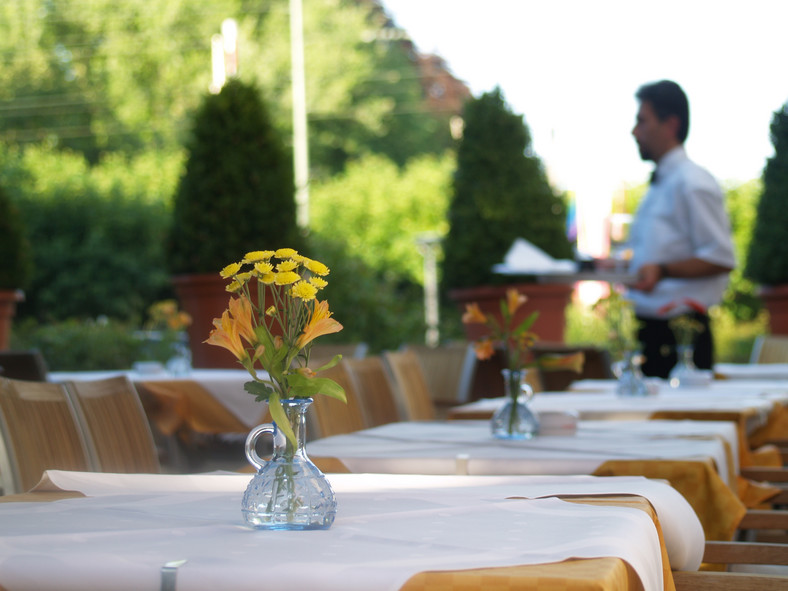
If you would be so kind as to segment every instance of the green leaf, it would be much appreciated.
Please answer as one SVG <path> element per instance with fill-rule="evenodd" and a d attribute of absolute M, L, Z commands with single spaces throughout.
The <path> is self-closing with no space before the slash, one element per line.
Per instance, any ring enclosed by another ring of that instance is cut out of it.
<path fill-rule="evenodd" d="M 333 397 L 346 402 L 346 395 L 344 389 L 334 381 L 329 378 L 314 377 L 310 378 L 298 373 L 288 374 L 288 384 L 293 395 L 301 397 L 312 397 L 321 394 Z"/>
<path fill-rule="evenodd" d="M 273 420 L 276 425 L 284 434 L 294 447 L 297 445 L 296 438 L 286 414 L 283 409 L 279 395 L 275 392 L 272 392 L 269 398 L 269 410 Z"/>
<path fill-rule="evenodd" d="M 320 372 L 331 368 L 337 365 L 341 360 L 343 356 L 339 354 L 335 356 L 330 361 L 318 368 L 314 369 L 315 373 L 320 373 Z"/>
<path fill-rule="evenodd" d="M 540 312 L 534 311 L 526 318 L 519 324 L 513 332 L 514 335 L 518 335 L 530 329 L 538 317 Z"/>
<path fill-rule="evenodd" d="M 271 395 L 275 393 L 275 392 L 271 386 L 263 382 L 257 381 L 251 381 L 244 384 L 244 390 L 249 393 L 255 396 L 257 401 L 263 401 L 268 400 Z"/>

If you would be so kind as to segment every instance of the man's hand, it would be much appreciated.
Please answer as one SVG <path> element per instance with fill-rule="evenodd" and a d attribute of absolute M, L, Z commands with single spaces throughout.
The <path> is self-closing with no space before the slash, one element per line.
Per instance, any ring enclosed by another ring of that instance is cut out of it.
<path fill-rule="evenodd" d="M 659 264 L 644 264 L 638 271 L 637 279 L 631 288 L 648 293 L 652 291 L 658 282 L 662 277 L 662 273 Z"/>

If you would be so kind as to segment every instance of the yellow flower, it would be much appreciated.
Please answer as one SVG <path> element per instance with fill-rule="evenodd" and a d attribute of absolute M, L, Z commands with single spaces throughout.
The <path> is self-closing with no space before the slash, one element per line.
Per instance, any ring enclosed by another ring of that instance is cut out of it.
<path fill-rule="evenodd" d="M 266 251 L 256 251 L 250 252 L 246 254 L 243 260 L 244 263 L 252 263 L 256 262 L 270 259 L 274 255 L 273 251 L 268 250 Z"/>
<path fill-rule="evenodd" d="M 225 288 L 227 292 L 236 293 L 242 289 L 243 285 L 242 283 L 236 280 L 234 280 Z"/>
<path fill-rule="evenodd" d="M 275 250 L 274 256 L 280 259 L 285 259 L 292 258 L 298 255 L 297 251 L 291 248 L 283 248 Z"/>
<path fill-rule="evenodd" d="M 558 370 L 568 370 L 577 373 L 582 373 L 585 359 L 585 353 L 581 351 L 573 354 L 556 354 L 544 355 L 538 359 L 537 365 L 542 369 L 555 371 Z"/>
<path fill-rule="evenodd" d="M 314 300 L 318 289 L 309 282 L 303 280 L 298 282 L 291 288 L 290 293 L 291 296 L 307 301 Z"/>
<path fill-rule="evenodd" d="M 520 294 L 515 288 L 511 288 L 506 291 L 507 308 L 510 314 L 514 314 L 517 309 L 527 301 L 526 295 Z"/>
<path fill-rule="evenodd" d="M 326 334 L 336 333 L 342 330 L 343 326 L 331 317 L 332 313 L 329 310 L 328 301 L 315 301 L 311 316 L 302 333 L 297 340 L 296 346 L 302 348 L 316 338 Z"/>
<path fill-rule="evenodd" d="M 318 261 L 306 258 L 303 262 L 304 267 L 313 273 L 317 275 L 323 276 L 328 275 L 330 271 L 328 267 L 322 263 Z"/>
<path fill-rule="evenodd" d="M 298 268 L 298 263 L 291 259 L 281 261 L 281 262 L 277 264 L 276 268 L 278 272 L 286 272 L 293 271 Z"/>
<path fill-rule="evenodd" d="M 220 272 L 221 277 L 225 279 L 231 277 L 237 273 L 241 268 L 241 263 L 231 263 L 223 268 Z"/>
<path fill-rule="evenodd" d="M 265 311 L 266 316 L 273 317 L 276 313 L 276 308 L 274 305 L 270 305 Z"/>
<path fill-rule="evenodd" d="M 317 289 L 321 289 L 327 286 L 328 282 L 321 277 L 310 277 L 309 279 L 309 283 L 310 283 L 316 287 Z"/>
<path fill-rule="evenodd" d="M 254 264 L 254 268 L 258 275 L 259 276 L 270 274 L 273 270 L 273 265 L 269 262 L 258 262 Z"/>
<path fill-rule="evenodd" d="M 247 283 L 252 276 L 252 272 L 243 272 L 245 273 L 240 273 L 236 275 L 235 279 L 240 283 L 243 284 Z"/>
<path fill-rule="evenodd" d="M 270 285 L 275 283 L 276 277 L 275 273 L 270 272 L 261 275 L 258 277 L 259 281 L 266 285 Z"/>
<path fill-rule="evenodd" d="M 300 280 L 301 278 L 299 274 L 292 271 L 287 271 L 274 274 L 274 283 L 277 285 L 289 285 L 294 283 Z"/>
<path fill-rule="evenodd" d="M 462 322 L 466 324 L 480 323 L 484 324 L 487 320 L 486 314 L 482 313 L 477 303 L 474 302 L 466 305 L 466 311 L 462 317 Z"/>

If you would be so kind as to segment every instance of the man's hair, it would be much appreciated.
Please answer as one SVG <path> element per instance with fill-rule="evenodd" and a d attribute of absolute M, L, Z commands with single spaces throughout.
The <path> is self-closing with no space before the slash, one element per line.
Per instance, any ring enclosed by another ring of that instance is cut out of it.
<path fill-rule="evenodd" d="M 646 84 L 640 87 L 635 96 L 641 102 L 648 102 L 653 109 L 658 119 L 662 121 L 673 115 L 677 116 L 680 124 L 677 138 L 681 144 L 686 140 L 689 129 L 689 109 L 688 100 L 685 93 L 677 83 L 667 80 Z"/>

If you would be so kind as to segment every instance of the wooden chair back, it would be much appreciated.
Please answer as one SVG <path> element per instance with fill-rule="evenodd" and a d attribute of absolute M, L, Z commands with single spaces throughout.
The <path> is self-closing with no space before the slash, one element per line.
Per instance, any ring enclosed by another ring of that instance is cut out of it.
<path fill-rule="evenodd" d="M 467 403 L 470 399 L 471 381 L 476 363 L 476 357 L 473 347 L 466 342 L 458 342 L 432 347 L 425 345 L 409 345 L 405 348 L 415 353 L 421 366 L 433 403 L 446 406 Z"/>
<path fill-rule="evenodd" d="M 772 363 L 788 363 L 788 335 L 759 335 L 755 340 L 751 354 L 750 362 L 759 364 Z"/>
<path fill-rule="evenodd" d="M 138 395 L 132 383 L 124 375 L 106 379 L 91 381 L 71 381 L 66 384 L 67 391 L 81 411 L 88 436 L 92 441 L 95 449 L 98 471 L 125 473 L 157 473 L 161 471 L 158 456 L 151 429 Z"/>
<path fill-rule="evenodd" d="M 359 343 L 314 343 L 311 348 L 310 359 L 330 361 L 335 355 L 339 354 L 343 355 L 343 359 L 354 358 L 362 358 L 367 355 L 368 347 L 366 343 L 361 342 Z"/>
<path fill-rule="evenodd" d="M 0 351 L 0 377 L 18 380 L 37 381 L 46 382 L 48 369 L 45 361 L 41 353 L 37 350 L 28 350 L 26 351 Z"/>
<path fill-rule="evenodd" d="M 401 420 L 392 383 L 386 371 L 382 357 L 376 355 L 358 359 L 343 359 L 343 363 L 350 378 L 359 401 L 364 419 L 365 429 Z"/>
<path fill-rule="evenodd" d="M 318 376 L 332 379 L 344 388 L 347 399 L 346 403 L 328 396 L 316 396 L 312 407 L 316 420 L 314 426 L 316 430 L 315 437 L 326 437 L 354 432 L 363 429 L 365 425 L 363 413 L 355 388 L 347 370 L 345 360 L 335 366 L 321 372 Z"/>
<path fill-rule="evenodd" d="M 0 428 L 2 432 L 0 456 L 0 476 L 2 480 L 4 494 L 13 494 L 27 491 L 38 483 L 45 470 L 50 469 L 89 471 L 94 467 L 91 443 L 85 437 L 81 429 L 77 409 L 69 398 L 64 386 L 60 384 L 0 378 Z"/>
<path fill-rule="evenodd" d="M 396 396 L 399 396 L 400 406 L 404 408 L 408 420 L 435 420 L 435 412 L 430 393 L 421 365 L 415 353 L 411 350 L 403 351 L 385 351 L 384 356 L 385 363 L 393 378 Z"/>

